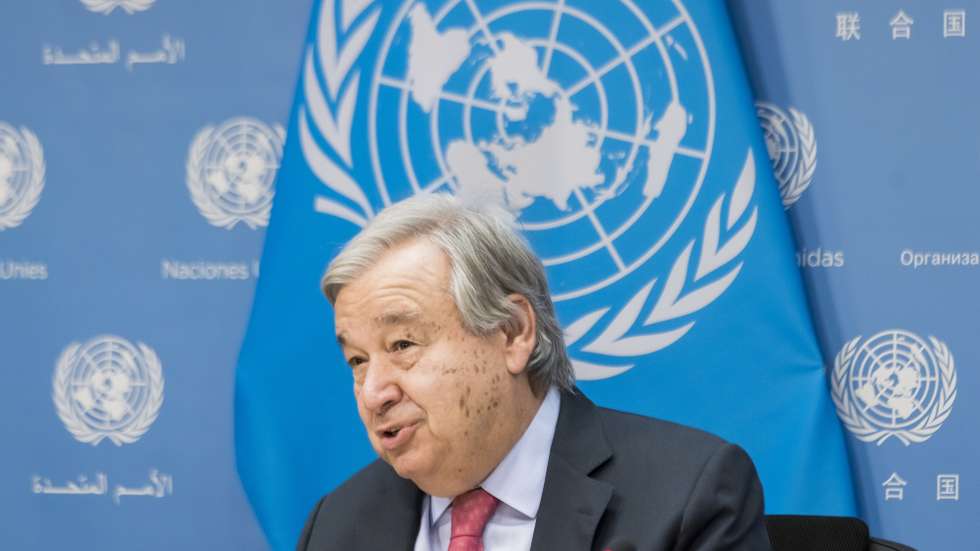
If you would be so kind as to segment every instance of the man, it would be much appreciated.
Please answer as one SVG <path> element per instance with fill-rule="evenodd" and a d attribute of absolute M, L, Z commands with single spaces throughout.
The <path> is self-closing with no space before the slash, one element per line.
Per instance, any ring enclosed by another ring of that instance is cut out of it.
<path fill-rule="evenodd" d="M 421 196 L 393 205 L 378 215 L 331 263 L 322 280 L 323 291 L 334 307 L 337 337 L 353 376 L 358 411 L 379 458 L 320 501 L 310 515 L 298 545 L 298 550 L 533 551 L 607 549 L 676 550 L 769 550 L 764 523 L 762 490 L 750 458 L 739 448 L 707 434 L 673 424 L 596 407 L 576 389 L 541 263 L 503 217 L 468 207 L 447 196 Z"/>

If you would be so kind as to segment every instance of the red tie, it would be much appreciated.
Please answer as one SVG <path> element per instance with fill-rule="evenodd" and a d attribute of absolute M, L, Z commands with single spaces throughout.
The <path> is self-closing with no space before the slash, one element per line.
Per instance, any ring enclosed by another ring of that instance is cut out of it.
<path fill-rule="evenodd" d="M 492 515 L 498 504 L 498 500 L 481 488 L 477 488 L 456 497 L 452 502 L 451 519 L 451 536 L 448 551 L 484 551 L 482 536 L 485 526 Z"/>

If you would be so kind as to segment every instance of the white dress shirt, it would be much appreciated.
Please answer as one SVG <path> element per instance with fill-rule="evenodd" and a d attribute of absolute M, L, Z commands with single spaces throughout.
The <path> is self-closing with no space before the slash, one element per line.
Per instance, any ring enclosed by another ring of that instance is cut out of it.
<path fill-rule="evenodd" d="M 484 551 L 525 551 L 530 549 L 537 515 L 542 496 L 551 446 L 559 414 L 560 396 L 557 388 L 551 387 L 534 418 L 521 438 L 481 485 L 483 489 L 498 499 L 500 503 L 487 524 L 483 535 Z M 447 551 L 451 535 L 451 498 L 426 496 L 423 503 L 419 530 L 414 547 L 414 551 Z"/>

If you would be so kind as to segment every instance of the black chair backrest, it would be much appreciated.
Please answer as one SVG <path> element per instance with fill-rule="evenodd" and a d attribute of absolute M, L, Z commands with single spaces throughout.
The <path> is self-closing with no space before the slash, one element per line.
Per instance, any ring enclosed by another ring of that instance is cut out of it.
<path fill-rule="evenodd" d="M 868 550 L 871 551 L 915 551 L 914 549 L 905 545 L 896 543 L 891 541 L 874 538 L 872 538 Z"/>
<path fill-rule="evenodd" d="M 773 551 L 915 551 L 913 548 L 893 542 L 870 537 L 867 525 L 859 519 L 851 517 L 810 516 L 788 515 L 767 515 L 765 519 Z"/>
<path fill-rule="evenodd" d="M 806 516 L 788 515 L 768 515 L 765 519 L 773 551 L 869 551 L 869 531 L 867 525 L 860 519 L 849 517 Z"/>

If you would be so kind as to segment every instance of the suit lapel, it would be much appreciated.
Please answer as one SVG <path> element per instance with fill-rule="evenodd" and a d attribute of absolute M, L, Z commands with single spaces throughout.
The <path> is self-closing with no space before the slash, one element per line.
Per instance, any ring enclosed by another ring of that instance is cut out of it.
<path fill-rule="evenodd" d="M 591 478 L 590 474 L 613 455 L 607 441 L 595 406 L 577 390 L 573 393 L 562 393 L 560 411 L 550 455 L 544 488 L 531 546 L 531 551 L 547 551 L 558 549 L 570 551 L 590 549 L 599 520 L 605 511 L 614 489 L 611 484 Z"/>

